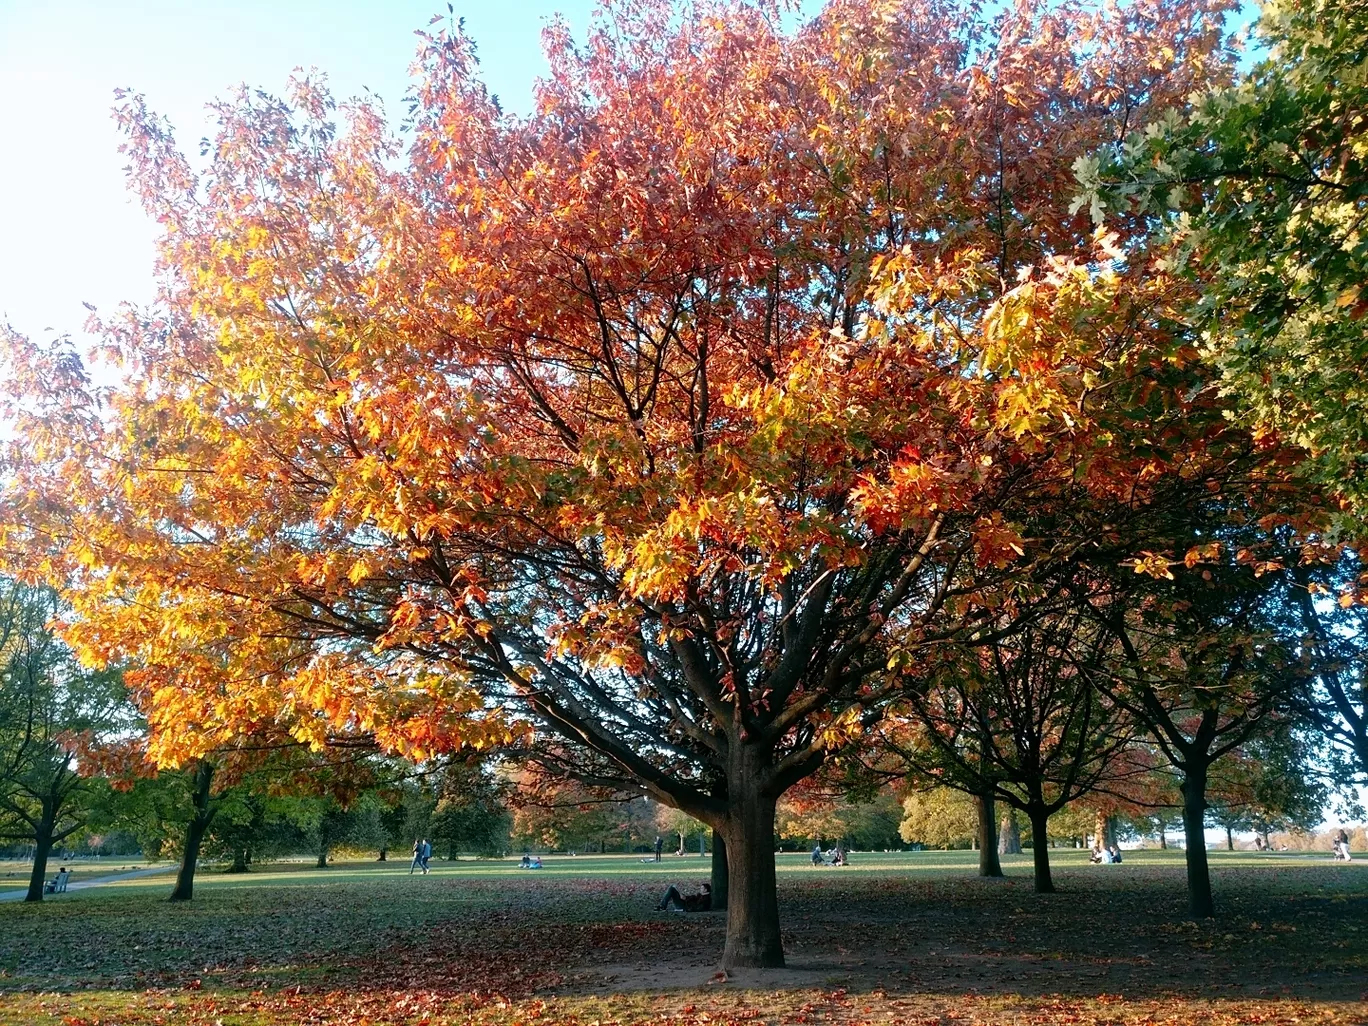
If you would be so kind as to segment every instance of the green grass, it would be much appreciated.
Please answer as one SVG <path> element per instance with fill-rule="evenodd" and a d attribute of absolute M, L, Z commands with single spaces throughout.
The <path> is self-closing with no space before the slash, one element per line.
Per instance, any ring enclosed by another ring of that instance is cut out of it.
<path fill-rule="evenodd" d="M 31 905 L 0 904 L 0 1025 L 48 1021 L 140 1023 L 446 1023 L 716 1021 L 807 1022 L 972 1021 L 1014 1023 L 1073 1021 L 1276 1021 L 1354 1022 L 1368 980 L 1368 861 L 1337 866 L 1321 855 L 1210 852 L 1219 919 L 1202 925 L 1185 922 L 1182 852 L 1136 851 L 1120 866 L 1090 866 L 1083 850 L 1052 851 L 1058 895 L 1032 894 L 1029 857 L 1005 859 L 1006 881 L 979 880 L 974 852 L 857 854 L 849 868 L 810 867 L 805 854 L 778 856 L 781 905 L 790 969 L 711 978 L 722 946 L 723 915 L 663 915 L 650 910 L 666 883 L 690 884 L 706 878 L 708 859 L 668 856 L 658 865 L 627 856 L 545 858 L 542 871 L 520 871 L 515 860 L 434 862 L 430 876 L 409 876 L 407 863 L 273 864 L 243 875 L 201 872 L 192 904 L 169 904 L 170 876 L 133 879 Z"/>

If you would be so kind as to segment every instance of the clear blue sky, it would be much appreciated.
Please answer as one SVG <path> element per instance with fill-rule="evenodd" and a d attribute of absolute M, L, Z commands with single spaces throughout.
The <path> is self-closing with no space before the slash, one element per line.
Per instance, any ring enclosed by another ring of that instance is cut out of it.
<path fill-rule="evenodd" d="M 170 118 L 183 145 L 194 153 L 199 139 L 210 132 L 203 105 L 239 82 L 280 92 L 292 69 L 316 67 L 327 74 L 335 95 L 351 96 L 367 87 L 382 96 L 392 117 L 398 118 L 417 41 L 412 33 L 447 8 L 443 0 L 67 0 L 0 0 L 0 234 L 0 319 L 37 338 L 48 328 L 76 334 L 86 317 L 82 300 L 108 311 L 123 299 L 146 301 L 151 291 L 152 241 L 156 230 L 125 192 L 118 134 L 110 117 L 114 88 L 131 87 L 146 94 L 151 107 Z M 545 71 L 539 33 L 548 14 L 563 12 L 578 36 L 587 26 L 593 0 L 469 0 L 453 4 L 478 44 L 485 80 L 509 110 L 527 112 L 534 79 Z"/>

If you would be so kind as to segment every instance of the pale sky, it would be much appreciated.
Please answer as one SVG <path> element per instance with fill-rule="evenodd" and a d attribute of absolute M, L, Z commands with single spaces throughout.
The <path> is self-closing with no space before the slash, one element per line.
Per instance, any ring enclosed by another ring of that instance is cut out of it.
<path fill-rule="evenodd" d="M 146 94 L 151 109 L 169 118 L 185 151 L 196 154 L 199 140 L 213 131 L 203 106 L 241 82 L 279 94 L 295 67 L 323 71 L 338 98 L 358 95 L 365 86 L 385 99 L 392 122 L 398 122 L 417 41 L 412 34 L 448 9 L 443 0 L 0 0 L 0 263 L 0 320 L 31 336 L 42 337 L 47 330 L 78 335 L 87 315 L 82 301 L 108 312 L 122 300 L 150 300 L 154 228 L 125 190 L 119 135 L 110 116 L 114 89 L 125 86 Z M 509 111 L 527 113 L 534 79 L 545 72 L 539 37 L 546 18 L 559 11 L 582 38 L 595 0 L 455 0 L 454 8 L 478 46 L 485 81 Z M 819 0 L 804 0 L 802 7 L 815 12 Z"/>
<path fill-rule="evenodd" d="M 114 88 L 128 87 L 146 94 L 150 108 L 169 117 L 185 150 L 197 154 L 199 138 L 212 133 L 203 106 L 241 82 L 279 94 L 294 67 L 319 68 L 338 97 L 357 95 L 366 87 L 383 97 L 392 120 L 398 119 L 417 42 L 412 33 L 446 10 L 446 0 L 65 0 L 0 0 L 0 251 L 0 320 L 33 337 L 43 337 L 48 329 L 78 335 L 87 315 L 83 300 L 106 312 L 125 299 L 143 302 L 151 297 L 152 245 L 156 227 L 126 193 L 117 131 L 110 116 Z M 460 0 L 453 5 L 478 45 L 485 81 L 510 111 L 527 112 L 534 79 L 545 72 L 539 35 L 547 15 L 561 11 L 579 36 L 586 29 L 594 0 L 501 0 L 476 4 Z"/>

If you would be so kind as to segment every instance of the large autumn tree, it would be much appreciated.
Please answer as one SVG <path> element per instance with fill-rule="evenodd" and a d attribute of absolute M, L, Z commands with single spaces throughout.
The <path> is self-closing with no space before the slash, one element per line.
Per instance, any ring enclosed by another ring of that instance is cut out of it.
<path fill-rule="evenodd" d="M 887 699 L 888 625 L 896 622 L 899 652 L 915 654 L 923 628 L 945 635 L 973 604 L 947 605 L 967 564 L 1009 575 L 1019 538 L 1000 510 L 1073 481 L 1109 483 L 1160 461 L 1093 427 L 1086 397 L 1107 375 L 1137 372 L 1126 351 L 1155 344 L 1143 328 L 1113 332 L 1106 357 L 1034 305 L 1079 292 L 1120 253 L 1095 250 L 1086 216 L 1068 213 L 1073 161 L 1224 71 L 1218 1 L 1145 0 L 1103 13 L 1031 1 L 992 17 L 940 0 L 836 2 L 791 34 L 767 3 L 606 5 L 582 44 L 557 22 L 546 33 L 550 69 L 528 117 L 507 116 L 479 82 L 472 47 L 455 27 L 423 36 L 405 157 L 372 104 L 336 105 L 315 81 L 296 81 L 286 101 L 247 91 L 217 107 L 221 127 L 199 174 L 137 95 L 120 105 L 134 187 L 164 228 L 159 301 L 99 324 L 128 381 L 98 403 L 76 386 L 18 411 L 29 440 L 16 459 L 12 546 L 41 553 L 78 610 L 68 634 L 88 658 L 132 657 L 159 760 L 189 760 L 268 720 L 313 744 L 355 734 L 407 755 L 505 740 L 523 723 L 576 757 L 557 764 L 595 787 L 623 784 L 699 818 L 724 839 L 731 875 L 725 964 L 782 965 L 772 846 L 777 799 L 862 729 Z M 40 388 L 53 358 L 15 341 L 27 387 Z M 997 301 L 1051 254 L 1055 261 L 1010 304 Z"/>

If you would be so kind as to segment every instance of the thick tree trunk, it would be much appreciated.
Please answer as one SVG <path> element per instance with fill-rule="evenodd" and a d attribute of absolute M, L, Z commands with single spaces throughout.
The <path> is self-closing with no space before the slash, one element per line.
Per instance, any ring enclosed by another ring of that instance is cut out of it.
<path fill-rule="evenodd" d="M 996 832 L 996 814 L 994 796 L 990 793 L 976 796 L 978 819 L 979 877 L 1000 878 L 1004 875 L 1000 865 Z"/>
<path fill-rule="evenodd" d="M 44 801 L 39 822 L 35 830 L 35 843 L 34 860 L 27 892 L 24 898 L 25 902 L 42 902 L 47 866 L 53 842 L 52 837 L 55 828 L 56 812 L 50 802 Z"/>
<path fill-rule="evenodd" d="M 1166 825 L 1161 822 L 1158 828 L 1158 834 L 1161 850 L 1167 850 Z"/>
<path fill-rule="evenodd" d="M 316 865 L 316 867 L 326 869 L 327 865 L 328 856 L 330 849 L 329 843 L 325 841 L 320 841 L 320 845 Z"/>
<path fill-rule="evenodd" d="M 1047 827 L 1048 815 L 1044 810 L 1035 810 L 1030 813 L 1030 820 L 1032 828 L 1034 887 L 1035 893 L 1054 893 L 1055 889 L 1052 882 L 1049 856 L 1048 833 Z"/>
<path fill-rule="evenodd" d="M 387 848 L 383 847 L 380 848 L 378 857 L 377 861 L 382 862 L 387 862 Z"/>
<path fill-rule="evenodd" d="M 726 844 L 721 834 L 713 829 L 712 836 L 713 846 L 711 864 L 711 907 L 715 910 L 725 910 L 728 906 L 729 876 Z"/>
<path fill-rule="evenodd" d="M 1225 829 L 1226 830 L 1227 850 L 1234 851 L 1233 834 L 1233 830 L 1228 824 Z"/>
<path fill-rule="evenodd" d="M 193 797 L 194 812 L 187 826 L 185 846 L 175 885 L 168 900 L 173 901 L 192 901 L 195 871 L 203 838 L 213 818 L 213 812 L 210 807 L 210 790 L 214 773 L 213 764 L 201 760 L 195 774 Z"/>
<path fill-rule="evenodd" d="M 743 786 L 729 786 L 731 795 L 746 795 L 745 799 L 732 804 L 723 830 L 728 866 L 728 894 L 726 938 L 722 963 L 724 968 L 749 967 L 783 967 L 784 961 L 778 913 L 774 851 L 775 799 L 756 793 L 758 788 L 744 786 L 745 781 L 736 781 Z"/>
<path fill-rule="evenodd" d="M 1005 855 L 1018 855 L 1022 854 L 1020 827 L 1015 809 L 1009 807 L 1001 822 L 999 848 L 999 853 Z"/>
<path fill-rule="evenodd" d="M 244 873 L 248 871 L 248 853 L 246 847 L 234 849 L 233 856 L 233 860 L 227 871 L 230 873 Z"/>
<path fill-rule="evenodd" d="M 1214 917 L 1214 909 L 1205 839 L 1205 811 L 1206 765 L 1196 767 L 1189 761 L 1181 788 L 1184 800 L 1183 814 L 1185 835 L 1185 855 L 1190 916 L 1195 919 Z"/>

